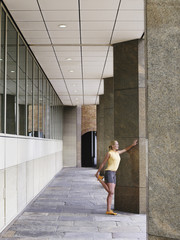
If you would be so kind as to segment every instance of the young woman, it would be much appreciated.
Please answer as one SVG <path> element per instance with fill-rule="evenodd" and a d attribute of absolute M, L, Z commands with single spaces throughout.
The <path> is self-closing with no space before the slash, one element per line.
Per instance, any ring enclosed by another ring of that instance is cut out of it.
<path fill-rule="evenodd" d="M 132 148 L 137 145 L 137 140 L 134 140 L 132 144 L 132 145 L 129 146 L 122 150 L 118 150 L 119 146 L 118 142 L 114 140 L 115 141 L 112 141 L 109 147 L 109 151 L 106 155 L 95 176 L 97 177 L 97 178 L 103 186 L 108 193 L 107 200 L 107 209 L 106 214 L 115 215 L 117 215 L 117 213 L 114 213 L 111 209 L 111 205 L 115 187 L 116 183 L 116 172 L 119 166 L 121 158 L 120 159 L 120 154 L 121 154 L 128 151 Z M 106 163 L 107 161 L 108 163 L 108 165 L 106 169 L 105 170 L 105 181 L 101 180 L 103 179 L 103 177 L 99 175 L 99 173 Z"/>

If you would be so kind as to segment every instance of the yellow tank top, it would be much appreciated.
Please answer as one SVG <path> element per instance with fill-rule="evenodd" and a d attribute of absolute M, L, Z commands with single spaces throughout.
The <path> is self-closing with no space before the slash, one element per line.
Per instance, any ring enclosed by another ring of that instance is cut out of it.
<path fill-rule="evenodd" d="M 109 153 L 110 156 L 108 160 L 108 167 L 104 170 L 117 171 L 118 167 L 119 167 L 120 161 L 121 160 L 120 156 L 118 152 L 114 152 L 113 150 L 110 150 Z"/>

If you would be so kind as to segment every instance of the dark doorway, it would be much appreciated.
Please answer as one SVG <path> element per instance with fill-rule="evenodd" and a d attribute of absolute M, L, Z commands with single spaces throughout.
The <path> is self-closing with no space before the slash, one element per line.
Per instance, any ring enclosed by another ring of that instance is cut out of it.
<path fill-rule="evenodd" d="M 95 167 L 97 163 L 97 153 L 96 146 L 97 148 L 96 132 L 94 131 L 90 131 L 92 132 L 88 132 L 83 135 L 82 134 L 81 141 L 82 156 L 81 159 L 82 167 Z"/>

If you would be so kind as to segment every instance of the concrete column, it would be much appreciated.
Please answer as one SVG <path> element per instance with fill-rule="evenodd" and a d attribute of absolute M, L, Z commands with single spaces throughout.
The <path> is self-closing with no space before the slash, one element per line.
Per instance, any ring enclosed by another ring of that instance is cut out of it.
<path fill-rule="evenodd" d="M 77 165 L 77 109 L 76 107 L 66 106 L 63 109 L 63 166 L 66 167 L 76 167 Z"/>
<path fill-rule="evenodd" d="M 136 40 L 120 43 L 114 45 L 114 138 L 120 143 L 120 150 L 131 144 L 134 139 L 139 139 L 139 145 L 135 147 L 128 152 L 121 155 L 121 163 L 117 173 L 117 183 L 115 195 L 115 208 L 122 211 L 137 213 L 145 212 L 146 195 L 146 134 L 145 127 L 146 129 L 145 118 L 145 87 L 144 64 L 144 54 L 143 41 Z"/>
<path fill-rule="evenodd" d="M 148 81 L 147 79 L 148 91 L 147 97 L 148 131 L 148 218 L 148 240 L 165 240 L 180 239 L 180 166 L 180 162 L 179 158 L 180 150 L 179 138 L 180 134 L 180 77 L 180 66 L 179 64 L 180 48 L 179 44 L 180 40 L 180 4 L 179 0 L 169 1 L 171 0 L 146 0 L 146 11 L 147 9 L 146 19 L 147 71 Z"/>
<path fill-rule="evenodd" d="M 99 105 L 97 107 L 97 167 L 98 169 L 103 160 L 104 156 L 104 95 L 100 95 L 99 98 Z"/>
<path fill-rule="evenodd" d="M 77 153 L 76 151 L 77 157 L 77 167 L 81 167 L 81 112 L 82 114 L 81 107 L 79 106 L 77 106 L 77 128 L 76 135 L 77 149 Z"/>
<path fill-rule="evenodd" d="M 111 78 L 105 78 L 104 81 L 104 146 L 105 154 L 109 149 L 108 147 L 111 141 L 114 140 L 114 82 L 113 77 Z"/>
<path fill-rule="evenodd" d="M 97 168 L 101 164 L 104 159 L 105 155 L 109 149 L 108 148 L 109 144 L 114 138 L 114 86 L 113 77 L 109 78 L 105 78 L 104 81 L 104 95 L 100 95 L 100 102 L 97 108 L 97 148 L 98 152 L 97 157 L 98 155 Z M 104 175 L 104 170 L 106 166 L 101 170 L 101 174 Z"/>

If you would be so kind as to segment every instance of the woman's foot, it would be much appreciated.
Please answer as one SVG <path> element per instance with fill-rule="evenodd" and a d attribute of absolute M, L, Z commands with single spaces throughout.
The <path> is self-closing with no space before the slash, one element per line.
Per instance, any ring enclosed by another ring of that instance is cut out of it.
<path fill-rule="evenodd" d="M 98 175 L 98 180 L 102 180 L 104 177 L 105 176 Z"/>
<path fill-rule="evenodd" d="M 106 214 L 113 215 L 117 215 L 117 213 L 116 213 L 111 210 L 107 211 L 106 210 Z"/>

